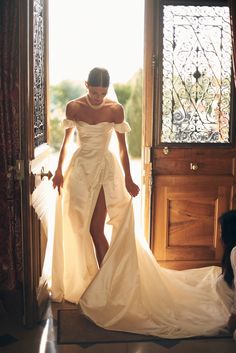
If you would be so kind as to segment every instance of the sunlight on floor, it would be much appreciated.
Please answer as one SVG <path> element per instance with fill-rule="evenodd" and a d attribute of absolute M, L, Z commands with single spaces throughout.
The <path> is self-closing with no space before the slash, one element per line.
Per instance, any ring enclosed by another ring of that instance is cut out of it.
<path fill-rule="evenodd" d="M 48 338 L 49 324 L 49 320 L 48 318 L 42 334 L 39 348 L 39 353 L 45 353 L 46 351 L 46 346 Z"/>

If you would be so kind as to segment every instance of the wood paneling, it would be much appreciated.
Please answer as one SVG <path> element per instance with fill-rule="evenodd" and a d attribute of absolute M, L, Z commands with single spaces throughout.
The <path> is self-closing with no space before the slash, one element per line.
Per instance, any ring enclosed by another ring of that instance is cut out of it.
<path fill-rule="evenodd" d="M 236 183 L 235 170 L 235 158 L 236 154 L 234 130 L 232 127 L 232 144 L 210 144 L 160 144 L 161 109 L 162 91 L 162 30 L 163 24 L 161 16 L 161 7 L 164 2 L 160 0 L 145 0 L 145 40 L 144 63 L 144 79 L 143 140 L 144 152 L 148 147 L 151 156 L 150 160 L 144 158 L 145 212 L 145 229 L 150 241 L 151 248 L 159 263 L 166 267 L 180 269 L 220 264 L 222 251 L 218 218 L 223 212 L 236 206 L 235 187 Z"/>
<path fill-rule="evenodd" d="M 219 265 L 221 260 L 222 250 L 218 220 L 220 214 L 229 208 L 231 196 L 232 181 L 232 177 L 223 177 L 215 176 L 214 178 L 202 176 L 197 177 L 179 176 L 160 176 L 156 175 L 154 181 L 153 210 L 153 243 L 152 250 L 159 263 L 166 267 L 177 268 L 188 268 L 211 265 Z"/>
<path fill-rule="evenodd" d="M 221 148 L 216 149 L 208 146 L 200 148 L 189 148 L 185 149 L 180 147 L 176 148 L 168 148 L 168 154 L 163 153 L 163 148 L 156 148 L 154 151 L 153 168 L 156 174 L 163 175 L 209 175 L 234 175 L 234 163 L 235 149 L 231 148 L 225 149 L 226 148 L 219 149 Z M 197 165 L 197 170 L 191 169 L 191 165 Z"/>

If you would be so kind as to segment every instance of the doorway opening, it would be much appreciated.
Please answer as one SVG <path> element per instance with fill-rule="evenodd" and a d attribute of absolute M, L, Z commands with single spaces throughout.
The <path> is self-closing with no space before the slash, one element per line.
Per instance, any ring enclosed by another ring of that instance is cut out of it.
<path fill-rule="evenodd" d="M 112 86 L 118 100 L 124 107 L 126 120 L 131 126 L 132 131 L 127 136 L 127 141 L 130 157 L 131 171 L 134 181 L 141 187 L 142 180 L 141 165 L 142 97 L 143 56 L 144 26 L 144 0 L 119 1 L 113 0 L 102 0 L 98 2 L 77 0 L 68 0 L 65 4 L 64 0 L 50 0 L 49 5 L 49 127 L 49 143 L 53 151 L 52 168 L 56 168 L 59 152 L 64 133 L 61 123 L 65 116 L 65 107 L 67 102 L 86 93 L 84 82 L 87 78 L 88 73 L 93 67 L 98 66 L 107 68 L 110 74 Z M 136 217 L 136 226 L 140 230 L 141 214 L 141 194 L 134 199 L 134 209 Z"/>

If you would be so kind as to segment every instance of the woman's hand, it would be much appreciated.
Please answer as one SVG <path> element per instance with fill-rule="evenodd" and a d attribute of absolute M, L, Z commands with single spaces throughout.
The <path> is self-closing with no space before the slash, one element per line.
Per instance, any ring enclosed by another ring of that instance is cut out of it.
<path fill-rule="evenodd" d="M 126 188 L 129 193 L 132 197 L 136 197 L 139 193 L 140 189 L 139 189 L 138 185 L 137 185 L 133 182 L 132 178 L 125 178 L 125 182 Z"/>
<path fill-rule="evenodd" d="M 236 314 L 231 314 L 231 315 L 228 322 L 228 327 L 231 332 L 235 332 L 233 331 L 236 330 Z"/>
<path fill-rule="evenodd" d="M 61 188 L 63 188 L 63 184 L 64 180 L 61 169 L 57 169 L 54 176 L 52 180 L 54 189 L 57 187 L 58 189 L 59 196 L 60 194 Z"/>

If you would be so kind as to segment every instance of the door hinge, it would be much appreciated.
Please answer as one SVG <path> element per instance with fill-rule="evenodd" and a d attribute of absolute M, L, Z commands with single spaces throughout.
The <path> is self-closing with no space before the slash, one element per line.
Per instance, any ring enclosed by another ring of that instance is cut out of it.
<path fill-rule="evenodd" d="M 24 181 L 24 175 L 25 177 L 24 170 L 24 160 L 16 160 L 15 170 L 16 176 L 16 180 L 22 181 L 23 179 Z"/>
<path fill-rule="evenodd" d="M 157 55 L 153 53 L 152 56 L 152 66 L 154 70 L 157 66 L 158 60 L 158 59 Z"/>
<path fill-rule="evenodd" d="M 144 163 L 147 164 L 151 163 L 151 147 L 147 146 L 145 146 L 144 149 Z"/>
<path fill-rule="evenodd" d="M 9 165 L 11 166 L 8 166 L 7 174 L 7 178 L 9 179 L 14 178 L 16 180 L 20 181 L 24 179 L 24 161 L 22 160 L 16 160 L 15 166 Z"/>

